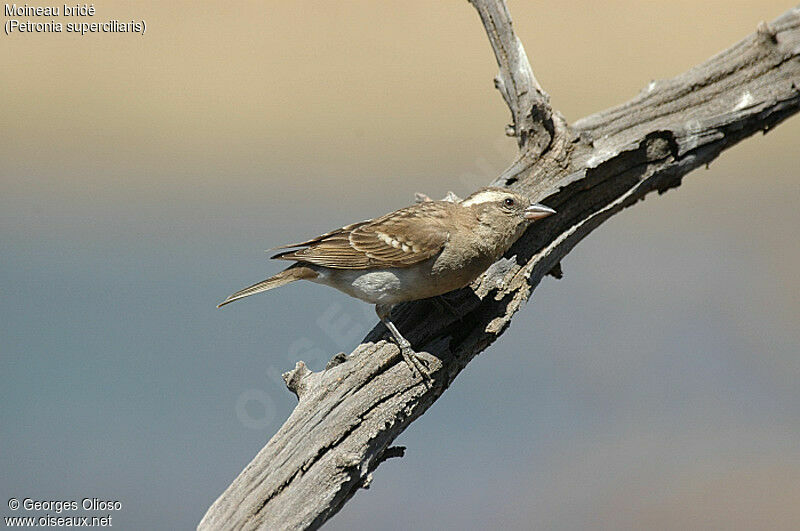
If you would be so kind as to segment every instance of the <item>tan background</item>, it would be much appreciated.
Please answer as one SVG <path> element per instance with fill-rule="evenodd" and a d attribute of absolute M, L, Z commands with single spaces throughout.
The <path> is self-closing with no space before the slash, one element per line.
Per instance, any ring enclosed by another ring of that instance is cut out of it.
<path fill-rule="evenodd" d="M 278 269 L 264 262 L 261 250 L 406 205 L 416 192 L 465 194 L 494 177 L 514 155 L 514 143 L 501 134 L 509 113 L 492 85 L 495 63 L 475 13 L 467 2 L 202 2 L 99 2 L 94 21 L 145 19 L 147 34 L 26 34 L 0 37 L 0 240 L 4 252 L 0 269 L 0 373 L 3 496 L 108 496 L 127 504 L 118 522 L 140 528 L 190 527 L 285 418 L 293 403 L 273 377 L 301 357 L 318 370 L 333 352 L 351 349 L 374 320 L 365 306 L 317 286 L 294 287 L 217 312 L 213 307 L 223 296 Z M 545 282 L 502 340 L 472 364 L 445 397 L 402 437 L 409 456 L 381 468 L 370 491 L 359 493 L 330 528 L 510 528 L 788 529 L 800 526 L 800 297 L 798 227 L 800 222 L 799 117 L 770 133 L 744 142 L 673 192 L 623 213 L 580 245 L 564 264 L 565 280 Z M 792 6 L 792 1 L 510 2 L 510 10 L 539 80 L 570 121 L 628 99 L 653 79 L 674 76 L 723 49 Z M 254 388 L 261 398 L 249 415 L 266 419 L 254 429 L 236 406 Z"/>

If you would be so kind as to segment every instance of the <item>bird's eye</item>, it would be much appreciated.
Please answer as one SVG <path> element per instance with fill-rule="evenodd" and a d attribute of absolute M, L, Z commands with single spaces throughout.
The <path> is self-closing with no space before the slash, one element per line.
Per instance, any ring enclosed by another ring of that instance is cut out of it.
<path fill-rule="evenodd" d="M 510 198 L 506 198 L 504 201 L 504 205 L 507 207 L 512 207 L 516 204 L 515 203 L 514 199 Z"/>

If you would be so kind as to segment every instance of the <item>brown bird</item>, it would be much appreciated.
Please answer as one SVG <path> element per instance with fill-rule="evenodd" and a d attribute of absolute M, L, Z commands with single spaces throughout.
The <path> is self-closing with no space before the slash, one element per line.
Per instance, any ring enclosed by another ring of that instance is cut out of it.
<path fill-rule="evenodd" d="M 376 313 L 392 334 L 411 370 L 429 376 L 427 369 L 389 318 L 393 304 L 436 296 L 467 286 L 506 252 L 532 222 L 555 213 L 553 209 L 534 203 L 517 193 L 501 188 L 482 188 L 463 200 L 427 201 L 404 208 L 375 219 L 352 224 L 303 242 L 282 246 L 275 249 L 297 248 L 278 253 L 271 258 L 295 261 L 290 267 L 267 279 L 232 294 L 218 306 L 298 280 L 308 280 L 333 287 L 351 296 L 376 305 Z"/>

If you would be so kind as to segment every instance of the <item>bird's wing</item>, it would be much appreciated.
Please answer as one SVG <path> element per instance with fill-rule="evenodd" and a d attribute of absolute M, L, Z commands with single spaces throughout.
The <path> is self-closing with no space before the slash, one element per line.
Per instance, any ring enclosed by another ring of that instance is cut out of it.
<path fill-rule="evenodd" d="M 353 224 L 325 234 L 297 245 L 287 246 L 304 248 L 277 254 L 273 258 L 306 262 L 335 269 L 366 269 L 384 267 L 407 267 L 435 256 L 441 251 L 450 234 L 447 223 L 449 209 L 453 208 L 453 204 L 436 201 L 417 204 L 397 211 L 371 221 Z"/>
<path fill-rule="evenodd" d="M 334 237 L 343 233 L 348 233 L 358 227 L 372 222 L 374 220 L 365 220 L 360 222 L 354 223 L 346 226 L 326 233 L 306 241 L 278 246 L 269 250 L 287 249 L 299 247 L 305 247 L 313 245 L 329 238 Z"/>

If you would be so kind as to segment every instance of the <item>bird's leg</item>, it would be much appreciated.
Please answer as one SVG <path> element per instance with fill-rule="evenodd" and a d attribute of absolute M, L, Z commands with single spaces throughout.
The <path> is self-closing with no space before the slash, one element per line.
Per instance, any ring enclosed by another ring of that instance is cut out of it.
<path fill-rule="evenodd" d="M 430 372 L 416 353 L 411 347 L 410 343 L 402 336 L 394 324 L 387 318 L 384 323 L 392 334 L 400 349 L 401 354 L 406 364 L 408 365 L 415 377 L 420 375 L 427 379 L 430 379 Z"/>
<path fill-rule="evenodd" d="M 392 335 L 399 348 L 402 357 L 411 370 L 415 377 L 419 374 L 425 379 L 430 380 L 430 371 L 424 363 L 413 350 L 409 341 L 405 339 L 389 318 L 389 316 L 392 306 L 390 305 L 376 304 L 376 312 L 379 318 L 385 325 Z"/>

